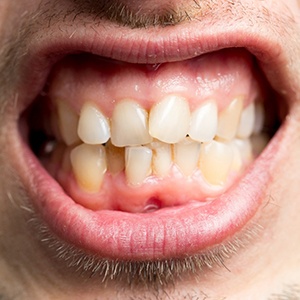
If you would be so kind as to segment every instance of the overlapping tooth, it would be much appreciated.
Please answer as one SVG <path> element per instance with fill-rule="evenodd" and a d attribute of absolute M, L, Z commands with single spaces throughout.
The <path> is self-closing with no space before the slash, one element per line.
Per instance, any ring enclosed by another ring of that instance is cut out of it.
<path fill-rule="evenodd" d="M 152 171 L 151 167 L 152 159 L 152 150 L 147 147 L 142 146 L 138 147 L 126 147 L 125 152 L 125 170 L 126 178 L 129 184 L 134 185 L 138 185 L 142 184 L 145 179 L 150 175 Z"/>
<path fill-rule="evenodd" d="M 155 104 L 152 108 L 150 112 L 149 119 L 149 127 L 150 135 L 155 138 L 166 143 L 176 143 L 185 138 L 187 134 L 190 122 L 190 111 L 188 102 L 185 98 L 174 95 L 169 95 L 161 101 Z"/>
<path fill-rule="evenodd" d="M 217 136 L 222 139 L 227 140 L 231 140 L 235 137 L 240 119 L 243 107 L 243 98 L 241 97 L 237 97 L 230 103 L 228 107 L 221 112 L 220 112 L 218 120 L 218 125 Z"/>
<path fill-rule="evenodd" d="M 262 103 L 255 103 L 255 120 L 253 132 L 254 134 L 258 134 L 261 133 L 262 130 L 264 125 L 265 117 L 264 107 L 263 107 Z"/>
<path fill-rule="evenodd" d="M 82 144 L 72 150 L 70 156 L 74 175 L 78 184 L 80 188 L 87 192 L 92 193 L 98 193 L 102 185 L 104 176 L 107 169 L 105 148 L 101 145 L 92 145 Z"/>
<path fill-rule="evenodd" d="M 149 148 L 151 148 L 153 153 L 152 164 L 153 173 L 159 177 L 163 177 L 167 176 L 169 172 L 172 165 L 172 154 L 171 145 L 169 144 L 157 141 L 155 141 L 148 145 Z"/>
<path fill-rule="evenodd" d="M 82 108 L 78 125 L 78 135 L 83 142 L 87 144 L 101 144 L 105 143 L 109 140 L 110 136 L 110 129 L 109 124 L 107 119 L 99 109 L 93 104 L 89 103 L 85 103 Z"/>
<path fill-rule="evenodd" d="M 124 148 L 116 147 L 109 141 L 105 146 L 107 158 L 107 162 L 108 170 L 111 174 L 117 174 L 121 172 L 125 169 L 125 150 Z"/>
<path fill-rule="evenodd" d="M 176 164 L 179 168 L 182 173 L 187 176 L 191 176 L 196 169 L 197 169 L 198 165 L 200 150 L 200 143 L 191 140 L 191 139 L 187 138 L 182 141 L 174 145 L 174 159 Z"/>
<path fill-rule="evenodd" d="M 74 144 L 80 142 L 80 140 L 77 133 L 77 128 L 79 117 L 73 109 L 66 103 L 62 101 L 57 101 L 57 105 L 58 119 L 60 134 L 64 142 L 69 146 Z"/>
<path fill-rule="evenodd" d="M 243 110 L 241 116 L 239 126 L 237 132 L 237 136 L 240 138 L 249 138 L 252 133 L 254 128 L 255 116 L 255 107 L 254 103 L 252 103 L 249 105 Z"/>
<path fill-rule="evenodd" d="M 112 144 L 118 147 L 133 146 L 141 145 L 149 143 L 152 141 L 152 137 L 149 135 L 148 122 L 148 115 L 147 111 L 142 108 L 135 101 L 128 99 L 126 99 L 116 104 L 112 117 L 111 122 L 111 138 Z"/>
<path fill-rule="evenodd" d="M 199 163 L 200 169 L 206 181 L 213 185 L 222 185 L 225 183 L 232 165 L 233 157 L 233 153 L 232 148 L 228 145 L 221 142 L 213 141 L 206 144 L 201 145 L 200 158 Z"/>
<path fill-rule="evenodd" d="M 199 106 L 196 110 L 192 112 L 190 125 L 188 133 L 191 138 L 196 141 L 201 142 L 208 142 L 212 140 L 215 136 L 217 131 L 218 121 L 218 110 L 216 102 L 213 100 L 211 100 L 206 102 Z"/>

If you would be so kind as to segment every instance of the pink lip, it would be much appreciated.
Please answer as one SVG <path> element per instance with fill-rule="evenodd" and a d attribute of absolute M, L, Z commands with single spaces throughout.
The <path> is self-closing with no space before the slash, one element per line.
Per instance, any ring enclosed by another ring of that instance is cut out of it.
<path fill-rule="evenodd" d="M 175 208 L 167 208 L 148 214 L 132 214 L 115 211 L 91 211 L 75 203 L 45 170 L 24 142 L 21 146 L 17 155 L 24 158 L 19 169 L 24 183 L 32 198 L 33 204 L 53 233 L 63 240 L 86 252 L 102 257 L 113 259 L 138 260 L 165 259 L 195 254 L 220 243 L 243 228 L 255 214 L 261 205 L 267 187 L 272 179 L 271 172 L 287 153 L 285 147 L 281 147 L 289 137 L 288 126 L 283 125 L 262 154 L 239 182 L 217 199 L 204 205 L 194 203 Z M 250 48 L 268 71 L 276 68 L 283 64 L 279 59 L 279 46 L 271 41 L 267 43 L 258 34 L 255 39 L 242 30 L 238 32 L 219 35 L 219 29 L 214 38 L 204 31 L 192 37 L 187 28 L 183 28 L 178 37 L 172 40 L 172 32 L 146 43 L 144 36 L 137 33 L 134 41 L 122 34 L 126 29 L 118 29 L 115 35 L 105 32 L 100 36 L 89 33 L 73 39 L 60 36 L 50 39 L 54 42 L 42 41 L 29 56 L 25 69 L 31 64 L 30 70 L 35 70 L 29 77 L 32 84 L 31 95 L 25 85 L 23 94 L 29 95 L 21 101 L 23 106 L 20 110 L 29 103 L 42 88 L 52 63 L 69 52 L 85 51 L 133 62 L 158 62 L 179 60 L 223 48 L 241 46 Z M 45 57 L 52 53 L 54 58 L 50 63 Z M 270 76 L 271 84 L 276 84 Z M 180 56 L 175 49 L 180 49 Z M 276 58 L 277 64 L 273 65 Z"/>

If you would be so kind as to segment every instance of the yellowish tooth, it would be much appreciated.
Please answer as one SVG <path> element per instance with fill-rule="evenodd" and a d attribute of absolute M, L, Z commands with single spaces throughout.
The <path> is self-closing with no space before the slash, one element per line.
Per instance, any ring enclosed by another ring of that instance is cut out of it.
<path fill-rule="evenodd" d="M 59 128 L 61 136 L 64 142 L 69 146 L 77 143 L 81 141 L 80 140 L 77 133 L 77 129 L 79 117 L 73 109 L 66 103 L 62 101 L 57 101 L 58 115 Z"/>
<path fill-rule="evenodd" d="M 252 146 L 250 142 L 250 139 L 234 139 L 232 143 L 236 146 L 240 153 L 243 164 L 246 164 L 252 161 L 253 157 L 252 150 Z"/>
<path fill-rule="evenodd" d="M 265 119 L 265 113 L 264 108 L 262 104 L 263 103 L 255 103 L 255 121 L 254 125 L 253 134 L 260 134 L 263 128 Z"/>
<path fill-rule="evenodd" d="M 242 169 L 243 165 L 243 160 L 241 154 L 241 152 L 238 146 L 233 142 L 231 142 L 230 145 L 232 149 L 233 153 L 233 158 L 231 168 L 233 171 L 238 172 Z"/>
<path fill-rule="evenodd" d="M 244 138 L 245 139 L 249 137 L 250 137 L 253 132 L 254 127 L 255 115 L 255 109 L 254 102 L 247 106 L 249 107 L 244 108 L 241 115 L 240 121 L 237 132 L 237 136 L 240 138 Z"/>
<path fill-rule="evenodd" d="M 200 169 L 204 177 L 210 184 L 215 185 L 223 185 L 226 181 L 228 177 L 231 167 L 233 159 L 233 152 L 230 146 L 224 143 L 214 141 L 206 144 L 202 144 L 201 147 L 199 165 L 200 165 Z"/>
<path fill-rule="evenodd" d="M 148 113 L 135 102 L 129 99 L 125 99 L 117 104 L 114 110 L 111 122 L 111 138 L 112 144 L 118 147 L 135 146 L 149 143 L 152 141 L 152 137 L 149 135 L 148 122 Z"/>
<path fill-rule="evenodd" d="M 150 112 L 149 119 L 149 127 L 150 135 L 155 138 L 163 142 L 168 143 L 176 143 L 185 138 L 187 134 L 190 122 L 190 111 L 188 102 L 185 98 L 174 95 L 169 95 L 159 102 L 155 104 L 152 108 Z"/>
<path fill-rule="evenodd" d="M 125 172 L 128 183 L 132 185 L 138 185 L 142 184 L 147 177 L 151 174 L 152 150 L 143 146 L 138 147 L 126 147 L 125 152 Z"/>
<path fill-rule="evenodd" d="M 190 127 L 188 133 L 191 138 L 196 141 L 201 142 L 210 142 L 215 136 L 217 131 L 218 123 L 218 110 L 216 102 L 213 100 L 211 100 L 206 102 L 199 106 L 196 110 L 192 112 Z"/>
<path fill-rule="evenodd" d="M 230 103 L 228 107 L 219 114 L 217 136 L 222 139 L 227 140 L 231 140 L 235 137 L 240 119 L 243 107 L 243 97 L 237 97 Z"/>
<path fill-rule="evenodd" d="M 93 104 L 89 103 L 85 103 L 81 110 L 80 117 L 78 125 L 78 135 L 84 143 L 93 145 L 106 143 L 110 137 L 110 129 L 107 118 L 103 115 L 101 111 Z"/>
<path fill-rule="evenodd" d="M 184 175 L 189 176 L 191 176 L 193 173 L 197 168 L 199 159 L 200 151 L 200 143 L 191 140 L 191 139 L 187 138 L 182 141 L 174 145 L 174 159 L 176 164 Z"/>
<path fill-rule="evenodd" d="M 167 176 L 169 172 L 172 165 L 172 156 L 171 145 L 169 144 L 157 141 L 155 141 L 148 145 L 147 145 L 153 152 L 152 165 L 153 173 L 159 177 L 163 177 Z"/>
<path fill-rule="evenodd" d="M 101 145 L 92 145 L 82 144 L 78 146 L 71 151 L 71 163 L 73 170 L 77 183 L 81 189 L 89 193 L 96 193 L 100 191 L 107 168 L 105 148 Z"/>
<path fill-rule="evenodd" d="M 107 158 L 108 171 L 112 174 L 114 175 L 119 173 L 123 171 L 125 168 L 125 148 L 116 147 L 109 141 L 105 146 Z"/>

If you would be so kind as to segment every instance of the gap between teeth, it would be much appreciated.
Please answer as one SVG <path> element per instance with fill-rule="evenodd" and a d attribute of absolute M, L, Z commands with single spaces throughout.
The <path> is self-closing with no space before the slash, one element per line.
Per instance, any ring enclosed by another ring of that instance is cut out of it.
<path fill-rule="evenodd" d="M 72 147 L 70 156 L 73 173 L 79 186 L 85 191 L 93 193 L 100 191 L 104 176 L 107 171 L 114 175 L 124 171 L 128 183 L 132 185 L 141 185 L 149 175 L 154 175 L 162 178 L 169 175 L 171 168 L 175 165 L 184 176 L 192 176 L 194 172 L 200 170 L 203 177 L 210 185 L 224 185 L 231 172 L 237 173 L 253 159 L 251 137 L 260 134 L 264 123 L 264 111 L 261 103 L 252 103 L 243 109 L 244 97 L 240 96 L 234 98 L 227 108 L 219 113 L 215 99 L 210 99 L 191 112 L 188 101 L 182 97 L 175 95 L 169 95 L 153 106 L 149 113 L 135 101 L 131 99 L 125 99 L 117 103 L 110 119 L 105 116 L 97 105 L 93 103 L 84 103 L 79 117 L 64 101 L 57 101 L 58 119 L 61 137 L 66 145 Z M 259 148 L 263 147 L 267 141 L 261 138 Z"/>

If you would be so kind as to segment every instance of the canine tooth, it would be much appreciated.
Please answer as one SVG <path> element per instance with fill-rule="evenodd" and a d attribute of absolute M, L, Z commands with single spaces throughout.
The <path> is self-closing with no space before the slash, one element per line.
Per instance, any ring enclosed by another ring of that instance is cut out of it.
<path fill-rule="evenodd" d="M 255 116 L 255 108 L 254 103 L 251 103 L 249 106 L 242 111 L 241 117 L 237 133 L 237 136 L 240 138 L 248 138 L 252 134 L 254 126 Z"/>
<path fill-rule="evenodd" d="M 142 184 L 145 179 L 151 174 L 152 150 L 143 146 L 138 147 L 126 147 L 125 152 L 125 166 L 126 164 L 125 171 L 127 180 L 130 184 L 134 185 L 138 185 Z"/>
<path fill-rule="evenodd" d="M 218 110 L 217 105 L 215 101 L 207 101 L 200 106 L 194 111 L 192 112 L 191 119 L 190 127 L 188 133 L 191 138 L 196 141 L 201 142 L 208 142 L 212 140 L 215 136 L 217 131 L 218 121 Z"/>
<path fill-rule="evenodd" d="M 262 131 L 265 119 L 265 114 L 263 105 L 260 103 L 255 103 L 255 120 L 253 132 L 254 134 L 258 134 Z"/>
<path fill-rule="evenodd" d="M 102 185 L 104 176 L 107 169 L 105 148 L 101 145 L 92 145 L 82 144 L 78 146 L 71 151 L 71 162 L 75 178 L 79 186 L 85 191 L 91 193 L 98 193 Z"/>
<path fill-rule="evenodd" d="M 68 146 L 72 145 L 80 141 L 79 136 L 78 138 L 77 130 L 78 122 L 79 118 L 75 111 L 66 103 L 62 101 L 58 101 L 57 103 L 58 111 L 57 109 L 58 115 L 58 120 L 60 133 L 63 140 Z"/>
<path fill-rule="evenodd" d="M 127 99 L 117 103 L 117 104 L 114 110 L 111 122 L 111 140 L 113 145 L 120 147 L 131 146 L 135 146 L 139 145 L 146 144 L 152 141 L 152 137 L 149 135 L 148 122 L 148 113 L 135 102 L 132 100 Z"/>
<path fill-rule="evenodd" d="M 229 140 L 233 139 L 236 134 L 241 114 L 243 107 L 243 98 L 241 97 L 237 97 L 230 103 L 228 107 L 219 114 L 217 136 L 222 139 Z"/>
<path fill-rule="evenodd" d="M 155 141 L 148 145 L 148 147 L 152 149 L 153 153 L 152 163 L 153 173 L 158 176 L 161 177 L 165 177 L 169 172 L 172 165 L 172 156 L 171 145 L 169 144 L 157 141 Z"/>
<path fill-rule="evenodd" d="M 213 140 L 212 142 L 205 144 L 204 143 L 201 147 L 199 165 L 200 165 L 200 169 L 204 177 L 210 184 L 215 185 L 223 185 L 226 181 L 232 164 L 233 156 L 233 152 L 230 146 L 224 143 L 218 142 Z"/>
<path fill-rule="evenodd" d="M 190 111 L 188 102 L 183 97 L 179 97 L 175 95 L 169 95 L 161 101 L 155 104 L 152 108 L 150 112 L 149 121 L 149 127 L 150 135 L 155 138 L 161 141 L 168 143 L 176 143 L 183 139 L 186 135 L 189 127 L 190 121 Z"/>
<path fill-rule="evenodd" d="M 89 103 L 83 105 L 80 116 L 78 127 L 78 134 L 80 138 L 84 143 L 89 144 L 102 144 L 107 142 L 110 137 L 110 130 L 107 118 L 103 115 L 101 111 L 94 105 Z"/>
<path fill-rule="evenodd" d="M 125 169 L 125 150 L 122 146 L 122 148 L 116 147 L 110 143 L 112 142 L 110 140 L 105 146 L 107 158 L 108 171 L 112 174 L 117 174 L 121 172 Z"/>
<path fill-rule="evenodd" d="M 197 167 L 199 159 L 200 149 L 200 143 L 191 140 L 191 139 L 187 138 L 182 141 L 174 145 L 174 157 L 175 162 L 183 174 L 187 176 L 191 176 Z"/>

